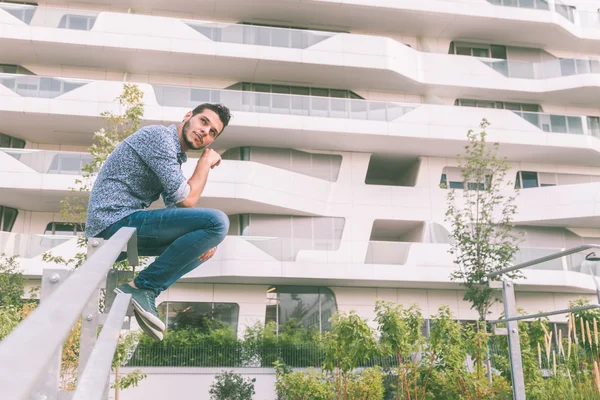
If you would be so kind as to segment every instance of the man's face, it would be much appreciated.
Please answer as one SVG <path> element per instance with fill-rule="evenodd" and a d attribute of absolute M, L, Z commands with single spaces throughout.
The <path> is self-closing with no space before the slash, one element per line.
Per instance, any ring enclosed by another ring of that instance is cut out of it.
<path fill-rule="evenodd" d="M 218 115 L 211 110 L 205 109 L 200 113 L 190 117 L 191 116 L 185 115 L 188 119 L 183 126 L 182 133 L 183 139 L 189 150 L 199 150 L 211 144 L 216 139 L 223 129 L 223 124 Z"/>

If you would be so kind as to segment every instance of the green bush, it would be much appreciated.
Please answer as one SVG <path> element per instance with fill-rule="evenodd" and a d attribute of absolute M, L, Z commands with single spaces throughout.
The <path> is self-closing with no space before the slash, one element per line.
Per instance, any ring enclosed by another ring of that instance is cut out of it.
<path fill-rule="evenodd" d="M 211 400 L 252 400 L 252 396 L 255 394 L 254 385 L 256 379 L 244 379 L 241 375 L 237 374 L 232 371 L 225 371 L 215 376 L 215 381 L 211 386 L 209 392 L 211 396 Z"/>
<path fill-rule="evenodd" d="M 282 364 L 278 363 L 276 367 L 276 387 L 280 400 L 331 400 L 335 399 L 332 385 L 328 380 L 327 376 L 324 372 L 310 369 L 306 371 L 301 371 L 291 372 L 284 370 Z"/>

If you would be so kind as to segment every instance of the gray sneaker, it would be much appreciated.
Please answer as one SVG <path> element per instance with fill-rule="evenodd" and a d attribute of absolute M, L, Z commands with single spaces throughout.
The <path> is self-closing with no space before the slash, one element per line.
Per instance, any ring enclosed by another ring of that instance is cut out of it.
<path fill-rule="evenodd" d="M 144 289 L 136 289 L 132 287 L 127 283 L 114 289 L 114 293 L 124 293 L 132 295 L 132 302 L 135 310 L 139 315 L 139 317 L 145 321 L 151 327 L 162 332 L 165 330 L 165 324 L 160 320 L 155 304 L 155 295 L 153 291 Z"/>
<path fill-rule="evenodd" d="M 134 315 L 137 322 L 142 331 L 148 335 L 149 336 L 156 340 L 162 341 L 163 339 L 163 333 L 160 331 L 155 329 L 146 322 L 139 314 L 135 309 L 134 311 Z"/>

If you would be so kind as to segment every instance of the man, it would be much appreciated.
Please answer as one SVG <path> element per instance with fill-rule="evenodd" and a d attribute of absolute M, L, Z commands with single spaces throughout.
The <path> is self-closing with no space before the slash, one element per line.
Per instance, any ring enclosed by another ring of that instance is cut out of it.
<path fill-rule="evenodd" d="M 194 208 L 205 187 L 210 170 L 218 166 L 221 161 L 220 155 L 208 147 L 222 132 L 229 122 L 230 114 L 228 107 L 217 104 L 202 104 L 186 114 L 182 122 L 177 125 L 144 127 L 123 141 L 110 155 L 101 169 L 91 191 L 86 222 L 86 236 L 108 239 L 122 227 L 136 227 L 139 254 L 158 257 L 132 281 L 117 288 L 114 292 L 131 294 L 136 318 L 142 330 L 155 339 L 162 340 L 165 324 L 159 319 L 155 304 L 156 297 L 180 278 L 213 256 L 217 245 L 223 241 L 229 229 L 229 218 L 220 210 Z M 187 160 L 186 150 L 204 150 L 190 179 L 185 179 L 180 165 Z M 144 210 L 162 195 L 166 208 L 154 210 Z"/>

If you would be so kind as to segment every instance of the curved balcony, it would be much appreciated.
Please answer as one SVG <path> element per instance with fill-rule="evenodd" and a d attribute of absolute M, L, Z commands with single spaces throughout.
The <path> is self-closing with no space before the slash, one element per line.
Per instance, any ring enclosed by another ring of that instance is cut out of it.
<path fill-rule="evenodd" d="M 576 59 L 557 59 L 538 63 L 503 60 L 501 61 L 488 61 L 480 60 L 485 64 L 489 66 L 496 71 L 509 78 L 532 79 L 547 79 L 586 74 L 600 74 L 600 60 Z"/>
<path fill-rule="evenodd" d="M 447 244 L 397 242 L 395 246 L 373 247 L 371 242 L 341 240 L 336 245 L 333 241 L 302 238 L 284 238 L 241 236 L 227 236 L 212 259 L 183 278 L 188 281 L 201 280 L 205 282 L 232 283 L 238 282 L 268 284 L 292 284 L 326 279 L 332 285 L 354 284 L 359 286 L 400 287 L 458 288 L 458 283 L 451 281 L 449 277 L 455 266 Z M 525 270 L 525 278 L 519 286 L 525 289 L 588 293 L 595 293 L 595 287 L 590 277 L 591 271 L 598 275 L 599 269 L 596 265 L 584 262 L 585 253 L 569 256 Z M 41 262 L 41 253 L 47 252 L 69 258 L 79 251 L 73 236 L 31 235 L 0 233 L 0 249 L 10 255 L 16 255 L 25 275 L 40 276 L 44 268 L 57 268 L 54 264 Z M 555 249 L 523 248 L 515 258 L 515 262 L 528 260 L 559 251 Z M 402 260 L 397 258 L 400 253 Z"/>
<path fill-rule="evenodd" d="M 0 232 L 0 253 L 8 257 L 17 257 L 20 259 L 28 259 L 37 257 L 48 251 L 73 239 L 73 235 L 55 235 L 33 234 L 19 234 L 7 232 Z"/>
<path fill-rule="evenodd" d="M 0 22 L 11 28 L 0 33 L 0 44 L 5 54 L 26 63 L 83 66 L 93 65 L 113 70 L 144 74 L 164 72 L 242 81 L 307 81 L 316 86 L 322 85 L 369 90 L 394 90 L 413 93 L 443 92 L 447 96 L 493 96 L 499 100 L 514 98 L 517 92 L 520 98 L 535 101 L 552 98 L 596 105 L 597 95 L 587 92 L 600 86 L 600 77 L 596 77 L 597 63 L 581 60 L 562 60 L 539 67 L 502 62 L 492 62 L 493 70 L 475 58 L 445 54 L 421 53 L 387 37 L 226 24 L 141 15 L 25 6 L 19 17 L 14 4 L 0 6 Z M 524 86 L 519 80 L 529 76 L 539 78 Z M 557 74 L 561 78 L 557 81 L 546 79 Z M 57 82 L 46 82 L 49 87 Z M 76 29 L 78 33 L 67 32 Z"/>
<path fill-rule="evenodd" d="M 465 133 L 485 118 L 491 122 L 490 140 L 501 142 L 504 150 L 514 158 L 524 161 L 542 162 L 551 156 L 559 162 L 582 164 L 593 163 L 600 144 L 594 137 L 598 135 L 598 124 L 584 116 L 571 116 L 537 113 L 517 113 L 507 110 L 374 101 L 351 99 L 142 84 L 137 84 L 144 93 L 145 116 L 144 123 L 169 125 L 178 122 L 189 109 L 203 101 L 220 101 L 230 107 L 236 116 L 217 144 L 222 148 L 245 146 L 263 146 L 289 148 L 305 148 L 309 142 L 312 148 L 327 148 L 335 151 L 370 152 L 388 152 L 397 148 L 416 156 L 454 157 L 464 147 Z M 5 131 L 26 140 L 40 142 L 38 131 L 44 130 L 44 142 L 90 146 L 92 133 L 104 124 L 99 115 L 101 111 L 121 112 L 114 100 L 121 92 L 123 83 L 111 81 L 77 81 L 77 88 L 69 88 L 64 84 L 68 79 L 9 74 L 0 74 L 0 117 Z M 46 79 L 56 83 L 53 90 L 45 90 Z M 9 81 L 8 87 L 1 83 Z"/>

